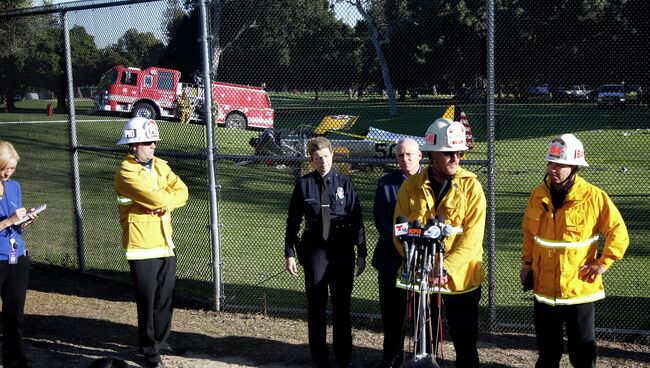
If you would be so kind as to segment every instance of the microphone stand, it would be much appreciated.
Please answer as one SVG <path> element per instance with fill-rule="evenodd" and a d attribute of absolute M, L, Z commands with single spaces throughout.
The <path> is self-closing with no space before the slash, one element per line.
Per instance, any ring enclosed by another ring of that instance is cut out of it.
<path fill-rule="evenodd" d="M 427 244 L 417 244 L 413 264 L 411 265 L 408 279 L 410 284 L 409 289 L 414 290 L 409 295 L 412 301 L 417 293 L 416 284 L 419 289 L 419 300 L 413 305 L 414 309 L 415 322 L 413 328 L 413 338 L 414 350 L 412 360 L 405 362 L 403 368 L 440 368 L 435 358 L 430 352 L 428 348 L 432 340 L 430 324 L 431 320 L 431 316 L 429 290 L 429 281 L 432 271 L 433 249 Z"/>
<path fill-rule="evenodd" d="M 440 357 L 444 357 L 442 353 L 442 315 L 441 311 L 442 307 L 442 285 L 443 287 L 442 279 L 446 274 L 443 263 L 444 253 L 445 247 L 444 238 L 441 237 L 436 243 L 435 241 L 437 265 L 437 281 L 438 279 L 437 288 L 437 308 L 436 335 L 434 349 L 436 361 Z"/>

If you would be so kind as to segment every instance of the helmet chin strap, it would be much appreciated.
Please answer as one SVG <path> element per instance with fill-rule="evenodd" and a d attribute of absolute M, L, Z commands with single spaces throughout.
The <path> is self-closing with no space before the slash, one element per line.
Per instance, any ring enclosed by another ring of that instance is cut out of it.
<path fill-rule="evenodd" d="M 552 183 L 550 183 L 550 187 L 554 187 L 559 189 L 563 188 L 567 188 L 571 186 L 573 184 L 576 174 L 578 170 L 578 166 L 573 166 L 570 175 L 567 176 L 567 178 L 558 184 Z M 546 173 L 543 180 L 546 184 L 546 178 L 548 177 L 548 173 Z"/>
<path fill-rule="evenodd" d="M 148 166 L 152 161 L 152 159 L 146 162 L 144 162 L 138 158 L 135 154 L 135 148 L 132 144 L 131 146 L 130 144 L 129 151 L 133 156 L 135 161 L 139 163 L 144 166 Z"/>

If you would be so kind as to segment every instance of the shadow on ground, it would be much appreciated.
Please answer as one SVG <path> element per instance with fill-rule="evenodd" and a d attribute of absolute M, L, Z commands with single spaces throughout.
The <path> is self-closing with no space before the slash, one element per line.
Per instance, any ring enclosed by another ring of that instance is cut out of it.
<path fill-rule="evenodd" d="M 86 367 L 99 356 L 117 356 L 135 364 L 143 363 L 136 348 L 135 305 L 132 301 L 132 291 L 127 285 L 54 267 L 36 265 L 32 271 L 24 332 L 31 368 L 67 367 L 78 368 Z M 305 322 L 297 318 L 289 319 L 253 314 L 222 313 L 204 310 L 181 304 L 175 313 L 174 326 L 170 343 L 189 348 L 190 354 L 183 358 L 170 357 L 171 367 L 182 368 L 212 368 L 252 366 L 280 367 L 284 366 L 307 367 L 312 365 L 307 342 Z M 533 366 L 536 356 L 534 336 L 526 334 L 497 334 L 480 334 L 479 351 L 483 367 Z M 642 366 L 650 360 L 650 347 L 639 344 L 599 341 L 599 361 L 604 365 L 628 367 Z M 369 367 L 376 363 L 381 355 L 382 334 L 362 327 L 363 320 L 355 328 L 355 358 L 358 367 Z M 450 362 L 445 367 L 453 368 L 454 353 L 449 337 L 445 335 L 445 356 Z"/>

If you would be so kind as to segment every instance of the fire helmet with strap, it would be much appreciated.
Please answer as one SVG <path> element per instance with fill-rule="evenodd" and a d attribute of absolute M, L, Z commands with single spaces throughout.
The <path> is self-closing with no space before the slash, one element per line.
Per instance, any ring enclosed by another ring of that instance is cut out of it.
<path fill-rule="evenodd" d="M 464 151 L 468 150 L 466 143 L 466 128 L 462 123 L 445 118 L 439 118 L 430 125 L 425 135 L 425 143 L 419 148 L 423 152 L 449 152 Z"/>
<path fill-rule="evenodd" d="M 585 159 L 584 149 L 581 141 L 572 134 L 564 134 L 551 140 L 548 146 L 545 159 L 547 162 L 551 162 L 568 165 L 579 166 L 589 166 Z"/>
<path fill-rule="evenodd" d="M 117 144 L 127 144 L 147 142 L 158 141 L 160 140 L 158 125 L 154 120 L 141 117 L 133 117 L 127 121 L 122 130 L 122 135 Z"/>

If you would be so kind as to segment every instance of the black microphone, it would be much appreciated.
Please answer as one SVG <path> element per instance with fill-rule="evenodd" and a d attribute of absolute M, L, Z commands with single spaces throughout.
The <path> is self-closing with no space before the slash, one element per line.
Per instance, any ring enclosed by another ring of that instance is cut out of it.
<path fill-rule="evenodd" d="M 405 261 L 407 266 L 407 270 L 410 270 L 410 266 L 414 263 L 417 258 L 417 254 L 422 243 L 422 235 L 423 231 L 422 226 L 422 222 L 418 219 L 409 224 L 408 234 L 407 238 L 409 242 L 408 251 L 405 255 Z"/>
<path fill-rule="evenodd" d="M 429 218 L 426 223 L 425 226 L 426 229 L 430 228 L 431 226 L 435 226 L 436 224 L 436 220 L 433 218 Z"/>
<path fill-rule="evenodd" d="M 408 235 L 408 231 L 409 227 L 408 220 L 405 216 L 401 215 L 397 217 L 396 222 L 394 226 L 394 234 L 397 238 L 401 240 L 405 236 L 403 235 Z"/>
<path fill-rule="evenodd" d="M 409 224 L 408 235 L 409 240 L 411 240 L 411 245 L 415 245 L 420 243 L 420 238 L 422 238 L 423 229 L 422 228 L 422 222 L 418 219 Z"/>
<path fill-rule="evenodd" d="M 440 235 L 437 241 L 437 252 L 441 253 L 439 255 L 440 259 L 438 259 L 438 267 L 442 268 L 437 270 L 443 276 L 447 274 L 447 270 L 441 260 L 442 255 L 445 251 L 444 241 L 447 236 L 451 235 L 452 230 L 452 226 L 448 224 L 445 224 L 446 218 L 444 215 L 438 215 L 434 218 L 437 223 L 437 226 L 440 231 Z"/>
<path fill-rule="evenodd" d="M 412 256 L 414 248 L 409 242 L 413 243 L 412 242 L 412 238 L 409 233 L 411 227 L 408 222 L 408 218 L 402 215 L 397 217 L 396 222 L 394 226 L 394 234 L 403 247 L 404 253 L 404 257 L 402 269 L 402 275 L 399 277 L 404 281 L 408 280 L 408 276 L 410 272 L 410 260 Z"/>
<path fill-rule="evenodd" d="M 408 233 L 409 227 L 408 220 L 405 216 L 401 215 L 397 217 L 396 222 L 394 226 L 394 234 L 398 240 L 402 245 L 404 250 L 405 256 L 408 254 Z"/>
<path fill-rule="evenodd" d="M 438 225 L 437 220 L 433 218 L 429 218 L 425 226 L 423 234 L 424 242 L 430 256 L 435 250 L 433 245 L 437 244 L 439 238 L 441 234 L 441 230 Z"/>
<path fill-rule="evenodd" d="M 440 224 L 444 225 L 446 219 L 445 215 L 437 215 L 436 214 L 435 219 L 439 225 Z"/>

